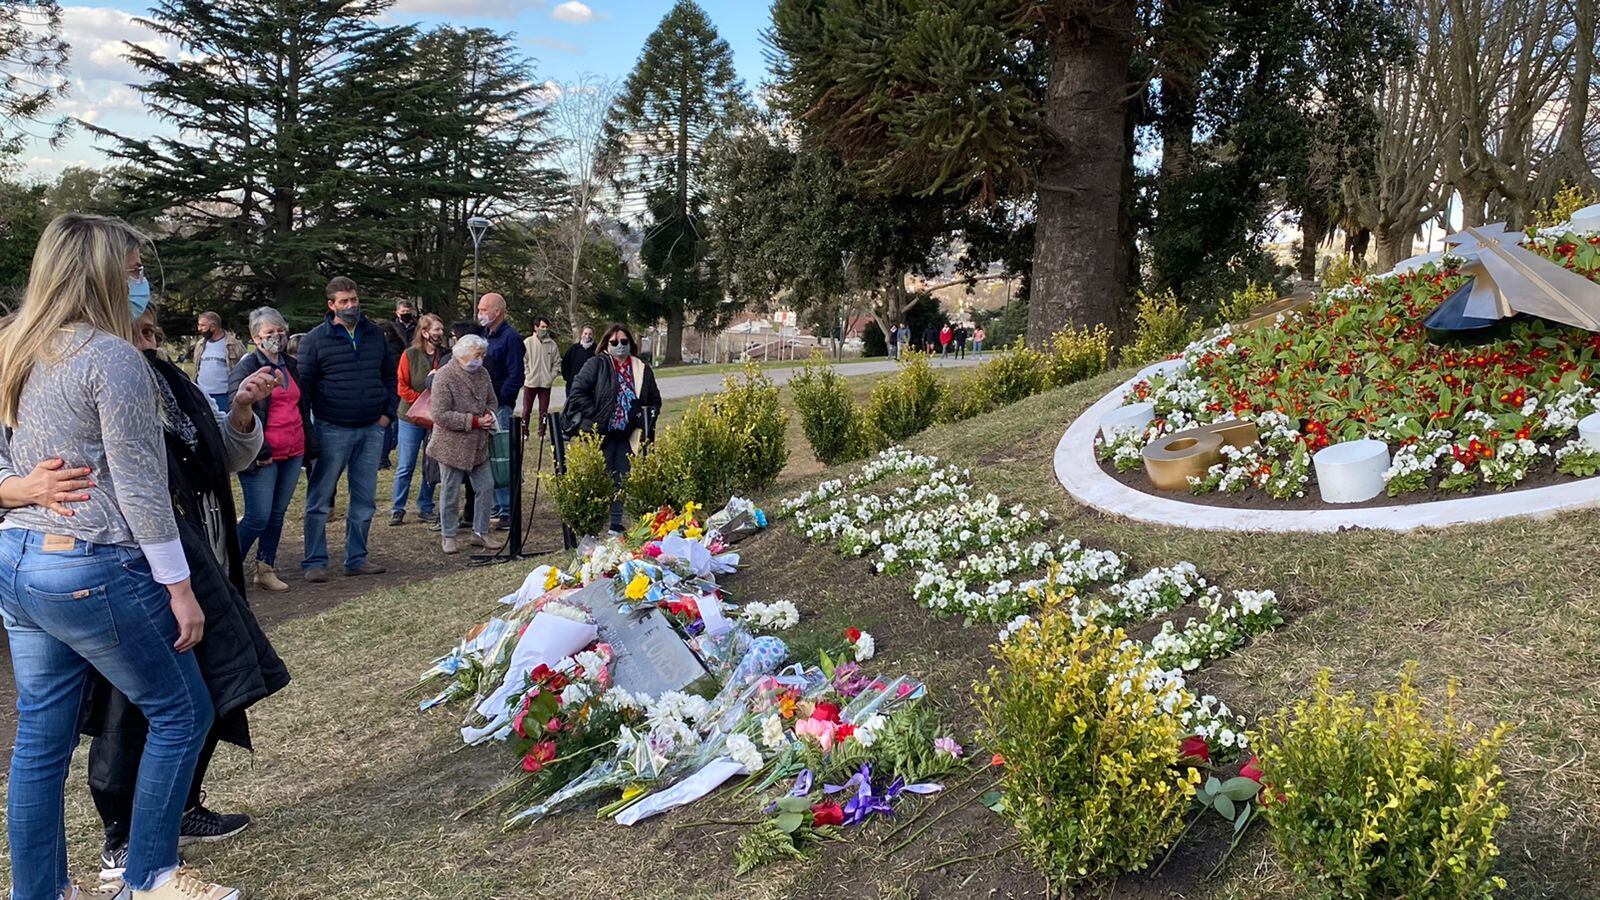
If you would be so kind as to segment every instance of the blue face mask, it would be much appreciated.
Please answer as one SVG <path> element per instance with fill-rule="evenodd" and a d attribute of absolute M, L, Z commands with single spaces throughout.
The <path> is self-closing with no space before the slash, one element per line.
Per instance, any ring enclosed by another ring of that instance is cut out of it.
<path fill-rule="evenodd" d="M 149 306 L 151 298 L 151 290 L 148 280 L 141 275 L 138 279 L 129 279 L 129 301 L 132 318 L 136 320 L 142 316 Z"/>

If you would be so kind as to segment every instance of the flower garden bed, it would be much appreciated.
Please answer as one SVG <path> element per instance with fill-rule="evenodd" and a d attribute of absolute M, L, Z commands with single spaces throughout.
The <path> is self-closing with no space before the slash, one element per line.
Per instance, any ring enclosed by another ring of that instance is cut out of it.
<path fill-rule="evenodd" d="M 1096 438 L 1096 452 L 1105 470 L 1129 486 L 1148 491 L 1140 452 L 1155 439 L 1187 428 L 1232 419 L 1254 420 L 1262 435 L 1258 446 L 1234 451 L 1191 484 L 1192 496 L 1174 492 L 1164 496 L 1221 506 L 1286 509 L 1330 508 L 1318 496 L 1311 455 L 1333 443 L 1373 437 L 1388 444 L 1393 462 L 1384 476 L 1387 492 L 1361 506 L 1391 506 L 1552 485 L 1595 475 L 1600 469 L 1600 451 L 1577 438 L 1577 422 L 1596 410 L 1596 393 L 1589 383 L 1600 359 L 1600 335 L 1535 319 L 1511 320 L 1498 340 L 1476 346 L 1432 344 L 1422 322 L 1465 280 L 1454 262 L 1413 272 L 1362 280 L 1325 293 L 1306 312 L 1238 333 L 1226 326 L 1185 349 L 1181 365 L 1133 383 L 1122 400 L 1153 402 L 1155 419 L 1144 431 L 1125 432 L 1112 441 Z M 1591 279 L 1600 280 L 1600 234 L 1530 239 L 1529 248 Z"/>

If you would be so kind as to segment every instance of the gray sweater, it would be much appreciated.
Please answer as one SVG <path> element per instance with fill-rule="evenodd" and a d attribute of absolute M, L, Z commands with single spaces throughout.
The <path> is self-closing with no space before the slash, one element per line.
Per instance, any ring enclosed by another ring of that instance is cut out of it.
<path fill-rule="evenodd" d="M 5 518 L 7 526 L 64 535 L 99 544 L 150 547 L 179 539 L 166 479 L 166 456 L 161 411 L 153 374 L 141 353 L 125 340 L 80 324 L 62 334 L 62 360 L 37 366 L 21 393 L 18 425 L 8 441 L 0 430 L 0 478 L 28 474 L 40 461 L 60 457 L 70 466 L 88 466 L 95 484 L 88 501 L 73 505 L 74 516 L 64 517 L 37 506 L 11 511 Z"/>

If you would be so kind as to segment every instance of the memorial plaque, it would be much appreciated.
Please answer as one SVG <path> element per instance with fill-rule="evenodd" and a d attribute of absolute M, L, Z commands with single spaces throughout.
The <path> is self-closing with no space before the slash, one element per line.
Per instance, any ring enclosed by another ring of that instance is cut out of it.
<path fill-rule="evenodd" d="M 682 689 L 706 674 L 705 668 L 658 609 L 650 606 L 646 613 L 620 611 L 618 602 L 611 593 L 609 580 L 600 580 L 565 598 L 565 602 L 585 606 L 591 613 L 600 631 L 600 640 L 610 644 L 614 652 L 613 683 L 630 692 L 656 697 L 667 691 Z"/>

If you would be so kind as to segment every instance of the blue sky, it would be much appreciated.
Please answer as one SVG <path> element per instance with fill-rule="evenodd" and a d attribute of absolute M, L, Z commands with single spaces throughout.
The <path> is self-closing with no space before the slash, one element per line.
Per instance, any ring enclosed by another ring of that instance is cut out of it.
<path fill-rule="evenodd" d="M 672 0 L 397 0 L 389 15 L 393 21 L 487 27 L 513 34 L 534 60 L 538 79 L 566 83 L 585 73 L 621 78 L 630 72 L 645 39 L 672 6 Z M 127 86 L 139 73 L 121 59 L 122 40 L 147 43 L 154 49 L 174 52 L 131 20 L 147 11 L 148 4 L 136 1 L 73 3 L 64 3 L 64 35 L 72 45 L 72 94 L 61 111 L 129 135 L 145 136 L 162 127 L 142 111 L 136 92 Z M 761 32 L 767 26 L 770 6 L 765 0 L 699 0 L 709 17 L 733 50 L 736 66 L 748 89 L 754 90 L 766 74 Z M 22 155 L 28 174 L 49 179 L 67 165 L 103 165 L 105 160 L 82 129 L 58 149 L 37 143 Z"/>

